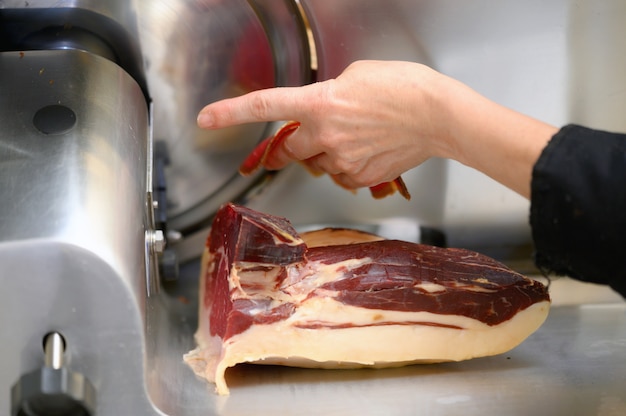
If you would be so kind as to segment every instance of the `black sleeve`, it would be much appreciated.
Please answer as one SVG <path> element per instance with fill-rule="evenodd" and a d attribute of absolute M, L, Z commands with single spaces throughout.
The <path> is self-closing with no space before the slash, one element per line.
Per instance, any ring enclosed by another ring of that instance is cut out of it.
<path fill-rule="evenodd" d="M 531 187 L 531 202 L 530 221 L 535 248 L 535 263 L 541 269 L 558 274 L 568 275 L 576 279 L 609 285 L 626 298 L 626 135 L 605 132 L 574 125 L 564 127 L 551 139 L 534 166 Z"/>

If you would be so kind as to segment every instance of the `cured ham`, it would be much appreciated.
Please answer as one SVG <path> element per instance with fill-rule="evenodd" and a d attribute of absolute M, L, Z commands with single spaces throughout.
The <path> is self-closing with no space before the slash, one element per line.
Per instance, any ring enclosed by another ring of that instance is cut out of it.
<path fill-rule="evenodd" d="M 384 367 L 463 360 L 503 353 L 518 345 L 539 327 L 547 317 L 550 301 L 547 289 L 542 283 L 518 274 L 496 261 L 478 253 L 462 249 L 443 248 L 382 238 L 358 231 L 328 229 L 299 235 L 288 220 L 227 203 L 216 214 L 203 256 L 200 286 L 199 326 L 196 335 L 198 347 L 183 357 L 197 374 L 216 384 L 217 394 L 229 394 L 225 378 L 226 369 L 245 362 L 328 368 Z"/>

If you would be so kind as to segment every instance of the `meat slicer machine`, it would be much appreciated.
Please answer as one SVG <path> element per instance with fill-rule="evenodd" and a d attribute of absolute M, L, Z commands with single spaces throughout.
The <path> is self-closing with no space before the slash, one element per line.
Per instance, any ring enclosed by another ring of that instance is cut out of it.
<path fill-rule="evenodd" d="M 3 358 L 0 362 L 0 414 L 24 415 L 71 414 L 115 414 L 115 408 L 98 406 L 98 402 L 125 403 L 116 414 L 144 414 L 151 406 L 143 387 L 146 335 L 146 298 L 158 288 L 157 254 L 163 251 L 165 240 L 162 229 L 156 228 L 152 180 L 152 146 L 150 124 L 150 103 L 140 69 L 136 48 L 120 16 L 107 16 L 89 9 L 23 7 L 27 2 L 19 2 L 21 7 L 0 9 L 3 50 L 0 54 L 0 218 L 0 339 Z"/>
<path fill-rule="evenodd" d="M 0 190 L 0 334 L 2 357 L 0 364 L 0 415 L 158 414 L 147 395 L 145 380 L 148 298 L 158 292 L 158 259 L 165 246 L 164 229 L 155 218 L 158 199 L 154 197 L 150 99 L 145 84 L 132 18 L 125 1 L 90 3 L 47 6 L 20 2 L 0 4 L 2 40 L 0 58 Z"/>

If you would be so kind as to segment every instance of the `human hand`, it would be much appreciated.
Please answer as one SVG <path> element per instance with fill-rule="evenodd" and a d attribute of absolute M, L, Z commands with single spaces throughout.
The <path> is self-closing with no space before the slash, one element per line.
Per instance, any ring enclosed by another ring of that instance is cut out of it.
<path fill-rule="evenodd" d="M 530 195 L 530 180 L 533 166 L 547 142 L 558 129 L 552 126 L 504 107 L 487 99 L 462 83 L 421 64 L 397 61 L 356 61 L 335 79 L 304 86 L 266 89 L 213 103 L 202 109 L 198 117 L 198 126 L 214 129 L 245 123 L 290 120 L 301 122 L 300 127 L 281 144 L 263 165 L 270 170 L 280 169 L 292 161 L 304 162 L 311 170 L 329 173 L 337 183 L 349 189 L 374 186 L 384 182 L 391 182 L 405 172 L 432 157 L 450 158 L 477 169 L 526 197 Z"/>
<path fill-rule="evenodd" d="M 272 165 L 272 160 L 276 155 L 276 149 L 280 149 L 284 145 L 284 141 L 299 128 L 301 122 L 295 121 L 291 121 L 286 123 L 272 136 L 265 139 L 258 144 L 247 157 L 240 166 L 239 170 L 240 174 L 247 176 L 254 172 L 262 165 Z M 406 199 L 410 200 L 410 194 L 401 176 L 390 182 L 383 182 L 374 186 L 370 186 L 370 191 L 373 197 L 377 199 L 384 198 L 397 192 Z M 309 168 L 309 172 L 317 177 L 325 172 L 315 170 L 310 166 L 306 166 Z M 333 176 L 331 176 L 339 186 L 345 186 Z M 307 161 L 304 161 L 305 167 Z"/>
<path fill-rule="evenodd" d="M 301 87 L 267 89 L 210 104 L 199 113 L 198 121 L 199 127 L 215 129 L 249 122 L 295 120 L 301 123 L 297 131 L 290 135 L 265 163 L 265 167 L 271 170 L 280 169 L 292 161 L 300 161 L 308 165 L 311 170 L 327 172 L 342 186 L 352 189 L 392 181 L 402 173 L 433 156 L 446 156 L 438 145 L 444 143 L 442 131 L 433 131 L 432 88 L 442 76 L 428 67 L 416 63 L 377 61 L 359 61 L 349 66 L 338 78 Z"/>

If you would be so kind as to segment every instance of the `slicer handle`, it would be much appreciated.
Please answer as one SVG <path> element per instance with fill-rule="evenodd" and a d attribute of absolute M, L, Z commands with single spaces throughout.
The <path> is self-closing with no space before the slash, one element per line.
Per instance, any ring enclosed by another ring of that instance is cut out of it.
<path fill-rule="evenodd" d="M 95 414 L 96 392 L 89 380 L 79 373 L 68 370 L 63 364 L 63 358 L 65 347 L 65 341 L 61 334 L 54 332 L 44 336 L 44 343 L 45 365 L 36 371 L 22 375 L 18 381 L 13 385 L 11 393 L 11 416 L 45 416 L 49 415 L 90 416 Z"/>

